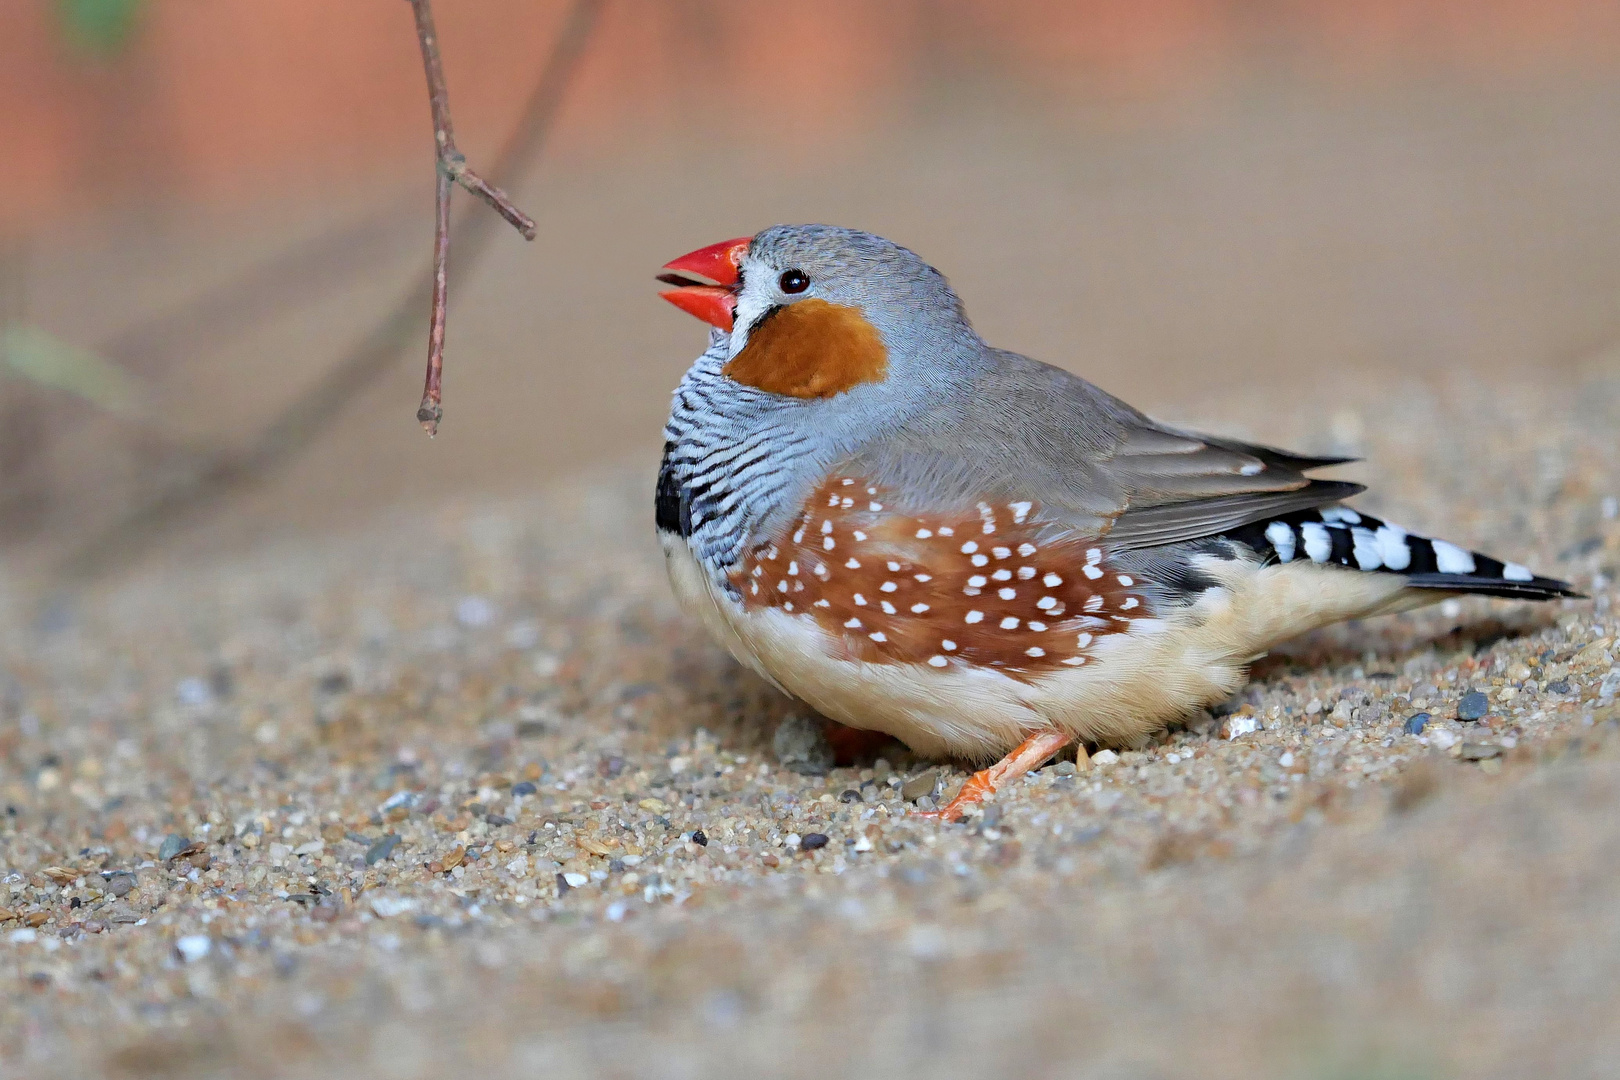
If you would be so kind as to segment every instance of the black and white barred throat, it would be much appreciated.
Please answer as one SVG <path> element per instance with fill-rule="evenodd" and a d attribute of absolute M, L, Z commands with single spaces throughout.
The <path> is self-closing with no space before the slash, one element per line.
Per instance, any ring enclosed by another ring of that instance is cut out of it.
<path fill-rule="evenodd" d="M 655 496 L 655 520 L 659 531 L 679 534 L 716 581 L 730 591 L 725 574 L 798 486 L 814 465 L 816 442 L 811 433 L 796 429 L 794 409 L 784 408 L 781 400 L 719 374 L 727 359 L 726 338 L 717 335 L 710 347 L 688 371 L 675 391 L 672 409 L 664 430 L 665 443 Z"/>

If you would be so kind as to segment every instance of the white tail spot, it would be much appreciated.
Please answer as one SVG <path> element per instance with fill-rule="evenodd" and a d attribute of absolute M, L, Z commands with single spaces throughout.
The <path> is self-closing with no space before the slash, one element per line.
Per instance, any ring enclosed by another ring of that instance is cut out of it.
<path fill-rule="evenodd" d="M 1099 548 L 1091 548 L 1087 550 L 1086 557 L 1088 564 L 1094 564 L 1100 562 L 1102 553 Z"/>
<path fill-rule="evenodd" d="M 792 538 L 794 543 L 802 543 L 804 536 L 804 529 L 801 527 L 793 533 Z"/>
<path fill-rule="evenodd" d="M 853 500 L 848 497 L 843 497 L 840 501 L 840 507 L 843 509 L 849 509 L 853 507 Z"/>
<path fill-rule="evenodd" d="M 947 658 L 941 655 L 935 655 L 928 660 L 928 664 L 937 668 L 941 668 L 947 666 L 948 662 Z"/>

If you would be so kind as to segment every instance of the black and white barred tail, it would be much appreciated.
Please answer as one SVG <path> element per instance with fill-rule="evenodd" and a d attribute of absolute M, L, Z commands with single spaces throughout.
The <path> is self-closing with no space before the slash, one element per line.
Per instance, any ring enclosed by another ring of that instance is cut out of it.
<path fill-rule="evenodd" d="M 1335 565 L 1366 572 L 1396 573 L 1405 576 L 1410 587 L 1521 599 L 1540 600 L 1581 596 L 1564 581 L 1538 576 L 1520 564 L 1500 561 L 1441 540 L 1411 534 L 1402 528 L 1344 506 L 1332 506 L 1289 514 L 1272 520 L 1253 523 L 1227 534 L 1257 551 L 1264 561 L 1282 563 L 1306 560 L 1323 565 Z"/>

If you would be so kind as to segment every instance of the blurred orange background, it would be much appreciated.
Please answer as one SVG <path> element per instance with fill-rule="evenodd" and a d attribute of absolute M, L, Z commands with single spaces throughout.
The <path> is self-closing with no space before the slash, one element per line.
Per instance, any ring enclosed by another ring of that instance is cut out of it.
<path fill-rule="evenodd" d="M 38 363 L 74 357 L 130 384 L 126 408 L 0 362 L 0 550 L 49 562 L 88 536 L 135 556 L 131 519 L 175 553 L 333 527 L 397 505 L 537 491 L 601 466 L 653 468 L 669 391 L 703 343 L 701 328 L 656 299 L 652 273 L 670 256 L 779 221 L 822 220 L 872 229 L 914 248 L 949 275 L 986 339 L 1070 368 L 1168 419 L 1223 427 L 1222 399 L 1261 379 L 1294 388 L 1303 416 L 1331 416 L 1343 380 L 1485 378 L 1570 364 L 1620 335 L 1620 5 L 1592 0 L 1138 0 L 1134 2 L 607 0 L 589 37 L 540 162 L 510 186 L 540 227 L 531 245 L 503 227 L 479 261 L 456 249 L 446 365 L 444 431 L 430 443 L 414 425 L 428 317 L 332 399 L 332 410 L 248 481 L 229 463 L 287 426 L 424 273 L 431 239 L 431 125 L 410 11 L 404 0 L 0 0 L 0 135 L 10 175 L 0 190 L 0 320 Z M 435 8 L 458 139 L 474 168 L 486 168 L 513 131 L 571 7 L 551 0 L 438 0 Z M 110 5 L 133 15 L 98 49 L 72 33 L 73 19 Z M 458 213 L 488 213 L 459 196 Z"/>

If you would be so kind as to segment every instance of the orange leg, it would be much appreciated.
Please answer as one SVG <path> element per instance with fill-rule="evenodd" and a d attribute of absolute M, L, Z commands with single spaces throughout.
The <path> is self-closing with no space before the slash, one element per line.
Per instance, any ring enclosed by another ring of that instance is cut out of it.
<path fill-rule="evenodd" d="M 1072 741 L 1070 736 L 1054 730 L 1032 735 L 1000 761 L 986 769 L 976 772 L 964 783 L 960 792 L 948 805 L 937 811 L 922 813 L 918 816 L 936 818 L 942 822 L 949 823 L 959 820 L 967 808 L 980 803 L 1003 784 L 1016 779 L 1039 767 Z M 1076 753 L 1083 756 L 1085 752 L 1082 746 Z"/>

